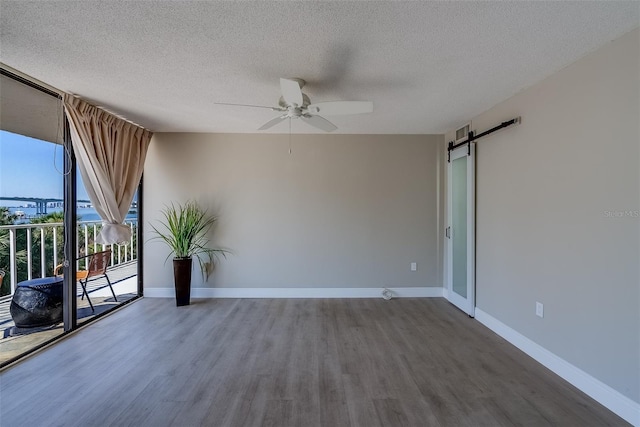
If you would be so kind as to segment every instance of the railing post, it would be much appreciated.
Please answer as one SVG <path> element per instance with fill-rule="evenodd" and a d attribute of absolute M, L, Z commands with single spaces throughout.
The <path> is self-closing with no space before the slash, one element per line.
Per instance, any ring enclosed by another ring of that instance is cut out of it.
<path fill-rule="evenodd" d="M 9 241 L 10 249 L 10 258 L 9 262 L 10 266 L 10 292 L 12 296 L 15 291 L 17 283 L 16 253 L 16 229 L 10 229 L 9 231 L 10 243 Z"/>
<path fill-rule="evenodd" d="M 46 256 L 45 235 L 45 231 L 44 227 L 40 227 L 40 238 L 41 242 L 40 245 L 41 267 L 41 276 L 43 279 L 46 275 Z M 55 269 L 55 264 L 54 267 Z"/>
<path fill-rule="evenodd" d="M 52 229 L 53 237 L 53 264 L 54 268 L 58 265 L 57 252 L 57 227 L 53 225 Z"/>
<path fill-rule="evenodd" d="M 131 260 L 132 262 L 134 259 L 134 231 L 133 222 L 130 222 L 129 224 L 131 232 L 130 246 Z"/>
<path fill-rule="evenodd" d="M 72 249 L 75 254 L 74 259 L 75 257 L 76 271 L 80 270 L 80 262 L 78 258 L 79 258 L 80 254 L 78 246 L 79 242 L 79 227 L 80 226 L 76 225 L 75 232 L 75 240 L 76 244 L 75 248 Z"/>
<path fill-rule="evenodd" d="M 85 223 L 83 226 L 84 234 L 84 239 L 85 255 L 87 255 L 89 254 L 88 237 L 88 227 Z"/>
<path fill-rule="evenodd" d="M 32 270 L 32 230 L 30 227 L 26 229 L 26 238 L 27 260 L 27 279 L 31 281 L 33 277 Z"/>
<path fill-rule="evenodd" d="M 93 226 L 93 233 L 94 249 L 94 253 L 98 252 L 97 233 L 97 223 L 94 223 Z"/>
<path fill-rule="evenodd" d="M 135 234 L 136 238 L 135 247 L 135 256 L 136 260 L 140 260 L 139 252 L 139 248 L 142 243 L 140 239 L 141 239 L 139 221 L 137 220 L 134 225 Z"/>

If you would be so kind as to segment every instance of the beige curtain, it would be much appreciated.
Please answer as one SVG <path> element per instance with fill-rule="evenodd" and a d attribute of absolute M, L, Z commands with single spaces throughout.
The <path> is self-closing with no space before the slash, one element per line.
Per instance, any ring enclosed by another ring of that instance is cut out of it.
<path fill-rule="evenodd" d="M 142 174 L 145 157 L 152 133 L 146 130 L 87 103 L 67 93 L 64 97 L 65 111 L 70 123 L 71 139 L 82 179 L 92 204 L 102 219 L 104 225 L 96 241 L 101 244 L 124 243 L 130 240 L 131 230 L 123 224 Z"/>

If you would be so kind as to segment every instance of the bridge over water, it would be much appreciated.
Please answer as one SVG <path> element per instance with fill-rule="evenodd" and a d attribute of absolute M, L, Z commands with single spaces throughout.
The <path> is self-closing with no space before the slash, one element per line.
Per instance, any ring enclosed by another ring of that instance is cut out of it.
<path fill-rule="evenodd" d="M 36 206 L 36 215 L 47 215 L 47 207 L 48 203 L 57 202 L 63 202 L 63 199 L 55 198 L 45 198 L 23 197 L 8 197 L 0 196 L 0 200 L 13 201 L 21 201 L 30 203 L 34 203 Z M 77 202 L 86 203 L 91 203 L 90 200 L 82 200 L 78 199 Z"/>

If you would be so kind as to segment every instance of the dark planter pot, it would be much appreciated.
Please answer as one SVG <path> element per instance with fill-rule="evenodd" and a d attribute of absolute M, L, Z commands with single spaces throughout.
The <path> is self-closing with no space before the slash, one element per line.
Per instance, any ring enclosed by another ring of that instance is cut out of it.
<path fill-rule="evenodd" d="M 192 258 L 173 258 L 174 274 L 174 281 L 176 296 L 176 306 L 184 306 L 190 304 L 191 276 L 192 268 Z"/>

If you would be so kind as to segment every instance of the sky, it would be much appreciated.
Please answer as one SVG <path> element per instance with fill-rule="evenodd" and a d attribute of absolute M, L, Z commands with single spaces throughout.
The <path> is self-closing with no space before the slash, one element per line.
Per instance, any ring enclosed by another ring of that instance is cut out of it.
<path fill-rule="evenodd" d="M 54 198 L 63 199 L 64 151 L 63 146 L 0 130 L 0 196 L 9 197 L 21 197 Z M 88 199 L 86 191 L 81 183 L 81 179 L 78 174 L 79 183 L 77 199 Z M 0 200 L 0 206 L 19 206 L 26 202 Z"/>

